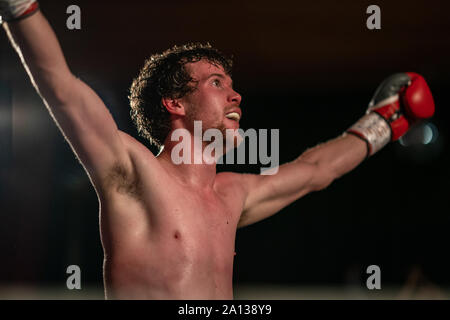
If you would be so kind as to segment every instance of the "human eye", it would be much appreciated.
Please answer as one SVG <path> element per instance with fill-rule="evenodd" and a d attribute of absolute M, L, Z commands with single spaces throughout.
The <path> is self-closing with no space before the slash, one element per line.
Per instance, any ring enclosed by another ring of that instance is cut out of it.
<path fill-rule="evenodd" d="M 218 79 L 213 79 L 212 84 L 215 86 L 220 87 L 221 85 L 221 81 Z"/>

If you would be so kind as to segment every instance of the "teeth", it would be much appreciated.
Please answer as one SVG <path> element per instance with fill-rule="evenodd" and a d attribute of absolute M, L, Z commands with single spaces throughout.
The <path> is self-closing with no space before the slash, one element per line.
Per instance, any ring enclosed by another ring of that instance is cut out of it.
<path fill-rule="evenodd" d="M 230 112 L 232 113 L 228 113 L 226 116 L 227 118 L 238 121 L 240 120 L 240 116 L 239 114 L 235 112 Z"/>

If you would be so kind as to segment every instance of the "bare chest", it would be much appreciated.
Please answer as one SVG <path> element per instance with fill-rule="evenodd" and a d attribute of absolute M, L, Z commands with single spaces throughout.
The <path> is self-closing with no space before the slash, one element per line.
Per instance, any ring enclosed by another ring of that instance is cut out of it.
<path fill-rule="evenodd" d="M 235 239 L 238 217 L 238 206 L 228 204 L 221 198 L 214 196 L 188 192 L 184 191 L 179 193 L 172 190 L 171 194 L 166 194 L 163 207 L 149 209 L 149 215 L 154 216 L 149 233 L 151 249 L 148 254 L 143 256 L 148 257 L 148 264 L 154 266 L 152 274 L 154 275 L 156 270 L 164 270 L 163 283 L 171 283 L 181 287 L 201 284 L 208 287 L 202 290 L 222 290 L 230 285 L 233 272 L 233 264 L 235 253 Z"/>
<path fill-rule="evenodd" d="M 200 258 L 203 256 L 223 256 L 232 257 L 234 253 L 234 244 L 237 225 L 240 214 L 240 207 L 234 203 L 226 201 L 224 198 L 214 195 L 208 195 L 192 192 L 183 192 L 179 193 L 174 193 L 172 198 L 169 196 L 164 207 L 160 213 L 153 212 L 160 217 L 154 227 L 179 246 L 191 254 Z"/>

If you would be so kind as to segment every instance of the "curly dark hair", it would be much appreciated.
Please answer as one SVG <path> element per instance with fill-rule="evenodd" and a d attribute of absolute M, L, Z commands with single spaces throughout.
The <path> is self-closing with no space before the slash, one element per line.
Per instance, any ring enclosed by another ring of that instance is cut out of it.
<path fill-rule="evenodd" d="M 196 62 L 204 59 L 217 66 L 223 67 L 225 73 L 231 76 L 232 58 L 226 56 L 218 50 L 212 47 L 210 44 L 191 43 L 181 46 L 175 46 L 167 50 L 161 54 L 155 54 L 146 60 L 144 66 L 140 71 L 138 77 L 133 80 L 130 90 L 129 100 L 131 109 L 130 114 L 133 121 L 137 128 L 139 134 L 160 150 L 163 145 L 166 138 L 171 129 L 170 115 L 162 103 L 162 98 L 170 98 L 174 99 L 181 98 L 187 94 L 194 91 L 196 87 L 189 84 L 193 79 L 185 68 L 185 64 L 192 62 Z"/>

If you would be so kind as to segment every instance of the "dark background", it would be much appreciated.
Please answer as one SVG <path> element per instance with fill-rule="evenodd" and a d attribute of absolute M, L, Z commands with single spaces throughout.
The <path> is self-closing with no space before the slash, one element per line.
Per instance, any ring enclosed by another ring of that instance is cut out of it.
<path fill-rule="evenodd" d="M 365 286 L 366 268 L 373 263 L 381 267 L 383 286 L 404 286 L 413 267 L 420 268 L 422 275 L 437 286 L 444 288 L 450 285 L 448 246 L 450 242 L 449 193 L 448 108 L 449 60 L 450 3 L 443 1 L 229 1 L 223 2 L 201 1 L 42 1 L 41 8 L 55 30 L 72 71 L 95 89 L 108 106 L 121 129 L 137 137 L 130 119 L 127 96 L 129 86 L 148 56 L 177 44 L 196 41 L 209 42 L 234 58 L 233 78 L 236 89 L 243 96 L 241 128 L 280 128 L 280 163 L 291 161 L 308 148 L 339 135 L 362 116 L 375 89 L 385 77 L 395 72 L 410 71 L 422 73 L 434 94 L 437 110 L 432 122 L 439 133 L 432 143 L 403 146 L 396 141 L 323 191 L 308 195 L 266 220 L 239 230 L 237 234 L 234 279 L 236 284 L 259 283 L 304 286 Z M 65 287 L 67 265 L 75 264 L 81 267 L 83 285 L 102 289 L 102 252 L 98 230 L 98 205 L 95 193 L 85 173 L 56 127 L 29 81 L 5 34 L 0 31 L 0 286 Z M 66 9 L 71 3 L 81 7 L 82 29 L 71 31 L 66 28 Z M 368 30 L 366 9 L 372 3 L 381 7 L 381 30 Z M 219 170 L 252 171 L 250 167 L 220 167 Z"/>

